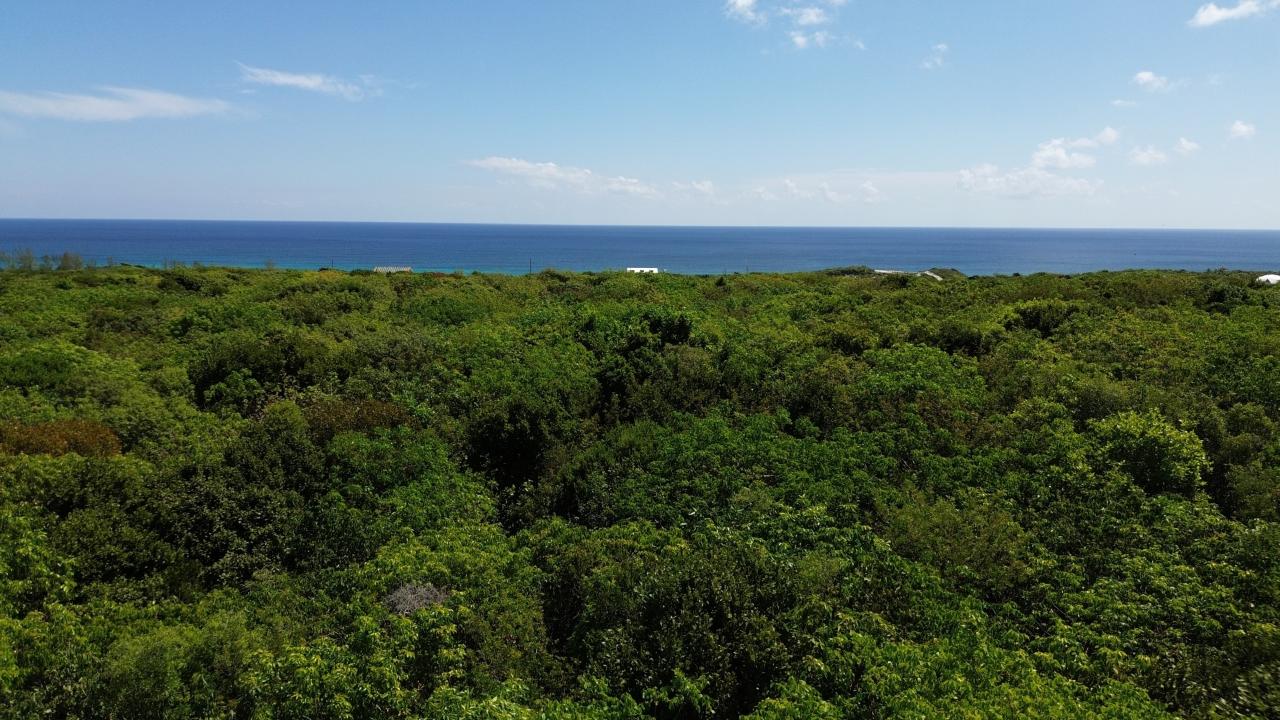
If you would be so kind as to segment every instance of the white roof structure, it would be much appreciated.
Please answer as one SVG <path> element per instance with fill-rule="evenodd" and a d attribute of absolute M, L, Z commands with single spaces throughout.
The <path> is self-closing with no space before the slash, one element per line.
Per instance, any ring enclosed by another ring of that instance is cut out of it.
<path fill-rule="evenodd" d="M 385 274 L 412 273 L 413 271 L 411 267 L 401 266 L 380 266 L 373 269 L 373 273 Z"/>
<path fill-rule="evenodd" d="M 905 271 L 881 269 L 875 269 L 874 273 L 884 275 L 911 275 L 928 277 L 940 282 L 945 281 L 942 277 L 930 271 Z"/>
<path fill-rule="evenodd" d="M 630 273 L 649 274 L 660 274 L 660 268 L 638 267 L 629 267 L 625 270 Z"/>
<path fill-rule="evenodd" d="M 1280 275 L 1274 274 L 1268 274 L 1257 278 L 1256 282 L 1260 284 L 1273 285 L 1280 285 Z"/>

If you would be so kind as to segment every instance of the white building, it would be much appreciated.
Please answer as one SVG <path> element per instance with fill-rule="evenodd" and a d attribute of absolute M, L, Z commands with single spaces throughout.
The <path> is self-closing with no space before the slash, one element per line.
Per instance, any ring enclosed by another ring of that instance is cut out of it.
<path fill-rule="evenodd" d="M 1257 278 L 1256 282 L 1260 284 L 1271 285 L 1280 285 L 1280 275 L 1274 274 L 1268 274 Z"/>
<path fill-rule="evenodd" d="M 636 267 L 629 267 L 625 270 L 630 273 L 649 274 L 660 274 L 660 268 Z"/>

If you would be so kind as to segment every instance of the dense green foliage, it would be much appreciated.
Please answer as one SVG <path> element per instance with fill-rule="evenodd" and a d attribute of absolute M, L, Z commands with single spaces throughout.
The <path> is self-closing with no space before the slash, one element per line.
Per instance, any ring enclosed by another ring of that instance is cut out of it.
<path fill-rule="evenodd" d="M 544 273 L 528 277 L 128 268 L 56 269 L 0 272 L 0 718 L 552 718 L 585 718 L 1280 717 L 1280 288 L 1252 287 L 1246 275 L 1151 272 L 936 280 L 846 273 L 698 277 Z"/>

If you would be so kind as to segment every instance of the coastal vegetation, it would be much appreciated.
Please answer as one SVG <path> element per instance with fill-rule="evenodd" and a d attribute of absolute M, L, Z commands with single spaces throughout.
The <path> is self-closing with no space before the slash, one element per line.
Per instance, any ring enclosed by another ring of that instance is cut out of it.
<path fill-rule="evenodd" d="M 1241 273 L 1133 272 L 1013 277 L 879 276 L 857 269 L 812 274 L 695 276 L 544 272 L 528 276 L 85 266 L 72 256 L 41 261 L 24 254 L 0 274 L 0 717 L 161 719 L 516 718 L 1275 718 L 1280 711 L 1280 291 Z"/>

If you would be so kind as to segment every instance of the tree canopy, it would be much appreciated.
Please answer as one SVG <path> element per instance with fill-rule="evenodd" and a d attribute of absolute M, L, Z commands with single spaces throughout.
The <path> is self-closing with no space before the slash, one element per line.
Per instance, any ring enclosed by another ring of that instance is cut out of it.
<path fill-rule="evenodd" d="M 0 718 L 417 719 L 934 718 L 1280 718 L 1280 292 L 1241 273 L 1140 272 L 935 279 L 843 272 L 715 277 L 546 272 L 527 276 L 65 266 L 0 271 Z"/>

